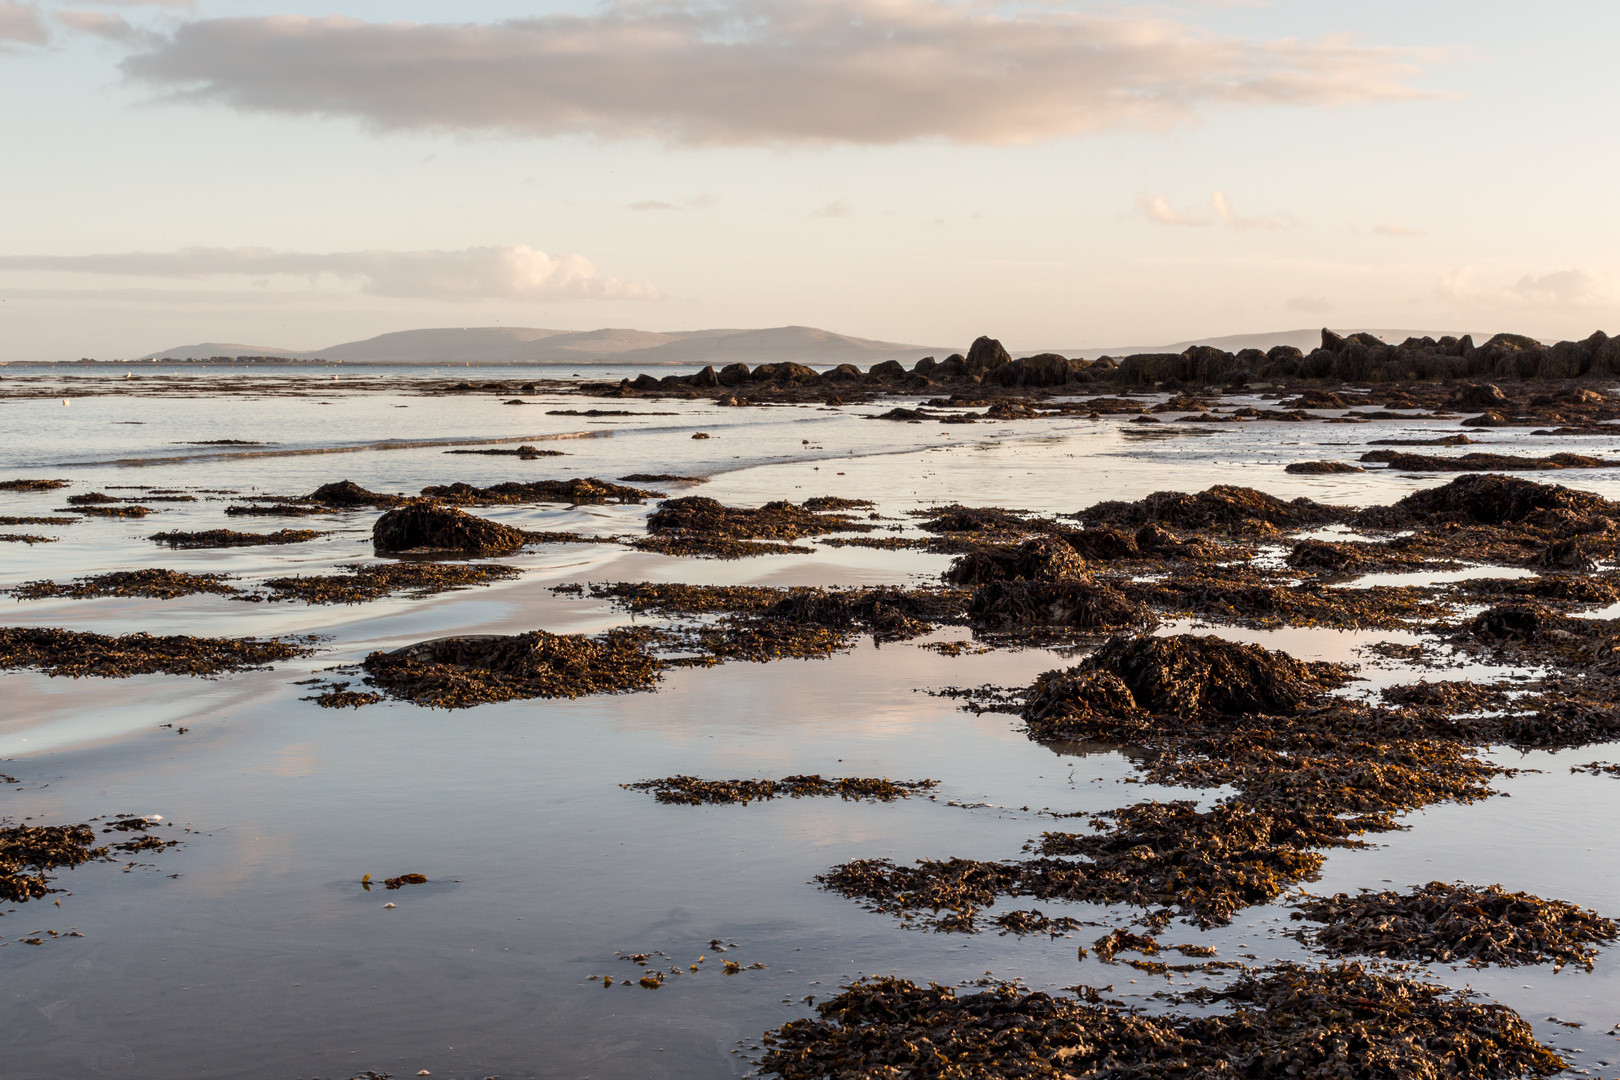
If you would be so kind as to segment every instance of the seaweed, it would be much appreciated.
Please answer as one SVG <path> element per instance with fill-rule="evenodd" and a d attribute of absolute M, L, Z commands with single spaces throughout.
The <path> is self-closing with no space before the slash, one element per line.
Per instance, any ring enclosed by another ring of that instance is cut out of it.
<path fill-rule="evenodd" d="M 372 527 L 373 547 L 379 553 L 453 551 L 479 555 L 503 554 L 518 550 L 527 540 L 523 530 L 469 514 L 457 507 L 441 505 L 423 500 L 385 512 Z"/>
<path fill-rule="evenodd" d="M 1066 539 L 1055 537 L 1037 537 L 1015 546 L 988 546 L 969 553 L 955 560 L 942 576 L 947 585 L 978 585 L 996 581 L 1051 582 L 1084 577 L 1087 569 L 1085 560 Z"/>
<path fill-rule="evenodd" d="M 1366 471 L 1360 467 L 1343 462 L 1329 461 L 1317 461 L 1295 462 L 1287 465 L 1284 471 L 1291 474 L 1325 475 L 1330 474 L 1359 473 Z"/>
<path fill-rule="evenodd" d="M 1329 897 L 1304 896 L 1295 901 L 1293 917 L 1324 924 L 1319 930 L 1302 932 L 1301 939 L 1332 956 L 1361 955 L 1391 959 L 1506 966 L 1552 963 L 1557 971 L 1571 961 L 1592 972 L 1597 946 L 1620 938 L 1620 925 L 1591 911 L 1560 900 L 1546 900 L 1523 892 L 1509 893 L 1499 885 L 1480 887 L 1434 881 L 1403 894 L 1394 891 L 1364 892 L 1354 898 L 1342 892 Z"/>
<path fill-rule="evenodd" d="M 72 868 L 93 860 L 107 857 L 106 848 L 95 846 L 95 834 L 91 826 L 80 824 L 60 826 L 36 826 L 18 825 L 0 826 L 0 899 L 10 903 L 22 903 L 43 897 L 51 892 L 49 872 L 64 867 Z"/>
<path fill-rule="evenodd" d="M 1391 470 L 1413 472 L 1470 472 L 1545 471 L 1567 469 L 1591 469 L 1620 467 L 1620 461 L 1566 453 L 1537 457 L 1530 457 L 1476 452 L 1455 457 L 1376 451 L 1363 456 L 1363 461 L 1384 461 Z"/>
<path fill-rule="evenodd" d="M 616 484 L 591 477 L 583 477 L 563 481 L 551 480 L 524 482 L 510 481 L 487 487 L 479 487 L 461 482 L 445 485 L 428 486 L 422 489 L 421 495 L 452 505 L 511 505 L 537 503 L 602 504 L 610 502 L 629 504 L 664 497 L 660 492 Z"/>
<path fill-rule="evenodd" d="M 274 662 L 312 653 L 309 647 L 277 639 L 211 638 L 175 635 L 159 637 L 143 633 L 114 636 L 53 628 L 0 627 L 0 668 L 34 668 L 52 676 L 120 678 L 151 673 L 208 676 L 267 667 Z"/>
<path fill-rule="evenodd" d="M 391 651 L 371 653 L 364 662 L 368 683 L 396 697 L 421 705 L 449 709 L 491 702 L 650 690 L 659 678 L 662 665 L 647 649 L 650 634 L 640 630 L 615 630 L 594 639 L 579 635 L 557 635 L 538 630 L 522 634 L 440 638 Z"/>
<path fill-rule="evenodd" d="M 1205 529 L 1222 526 L 1241 531 L 1253 531 L 1262 527 L 1293 528 L 1342 522 L 1351 515 L 1347 509 L 1318 503 L 1303 497 L 1288 501 L 1245 487 L 1218 485 L 1196 494 L 1171 491 L 1156 492 L 1134 503 L 1114 500 L 1097 503 L 1075 515 L 1086 523 L 1136 527 L 1152 523 L 1187 529 Z"/>
<path fill-rule="evenodd" d="M 1567 511 L 1580 515 L 1620 515 L 1620 505 L 1591 493 L 1519 478 L 1486 474 L 1462 476 L 1442 486 L 1414 492 L 1388 507 L 1373 507 L 1351 518 L 1352 523 L 1388 528 L 1410 523 L 1441 524 L 1450 522 L 1477 523 L 1495 526 L 1524 522 L 1540 511 Z"/>
<path fill-rule="evenodd" d="M 1098 990 L 1076 986 L 1079 997 L 1055 996 L 1000 982 L 970 995 L 936 984 L 923 987 L 893 976 L 858 981 L 816 1008 L 817 1017 L 791 1021 L 767 1034 L 760 1072 L 787 1080 L 880 1080 L 905 1076 L 954 1080 L 1108 1078 L 1265 1077 L 1330 1080 L 1351 1076 L 1383 1080 L 1440 1076 L 1484 1080 L 1550 1076 L 1567 1066 L 1563 1058 L 1537 1041 L 1530 1025 L 1515 1011 L 1440 986 L 1347 964 L 1314 968 L 1284 963 L 1242 972 L 1230 987 L 1201 996 L 1233 1005 L 1226 1011 L 1194 1016 L 1152 1015 L 1104 1001 Z"/>
<path fill-rule="evenodd" d="M 780 797 L 838 797 L 848 801 L 864 800 L 889 802 L 937 787 L 938 781 L 928 779 L 904 781 L 894 781 L 883 778 L 835 778 L 813 774 L 788 776 L 779 780 L 763 779 L 711 781 L 683 775 L 619 785 L 628 790 L 648 791 L 662 804 L 695 805 L 765 801 Z"/>
<path fill-rule="evenodd" d="M 1133 626 L 1150 626 L 1158 620 L 1146 607 L 1109 585 L 1090 581 L 994 581 L 975 590 L 969 612 L 969 620 L 977 629 L 1008 630 L 1022 627 L 1043 626 L 1088 631 L 1111 631 Z"/>
<path fill-rule="evenodd" d="M 284 529 L 269 533 L 250 533 L 224 529 L 215 529 L 195 532 L 179 531 L 162 532 L 148 537 L 151 541 L 182 549 L 207 549 L 246 546 L 272 545 L 305 542 L 327 534 L 320 531 Z"/>
<path fill-rule="evenodd" d="M 372 492 L 346 479 L 341 481 L 324 484 L 304 499 L 309 502 L 321 505 L 347 509 L 365 506 L 374 507 L 393 507 L 402 505 L 410 501 L 409 497 Z"/>
<path fill-rule="evenodd" d="M 650 473 L 643 472 L 626 475 L 618 478 L 621 482 L 630 483 L 679 483 L 696 484 L 708 482 L 709 477 L 699 476 L 688 476 L 665 473 Z"/>
<path fill-rule="evenodd" d="M 443 451 L 447 454 L 499 456 L 516 456 L 524 460 L 532 460 L 541 457 L 566 456 L 565 452 L 553 449 L 542 449 L 526 443 L 515 448 L 453 449 Z"/>
<path fill-rule="evenodd" d="M 130 504 L 116 504 L 114 505 L 78 505 L 60 509 L 54 512 L 114 518 L 141 518 L 154 511 L 149 507 Z"/>
<path fill-rule="evenodd" d="M 263 583 L 271 601 L 300 600 L 308 604 L 356 604 L 399 593 L 419 598 L 451 590 L 521 576 L 521 569 L 498 564 L 481 564 L 421 562 L 369 564 L 345 564 L 339 567 L 347 573 L 272 578 Z"/>
<path fill-rule="evenodd" d="M 58 538 L 41 536 L 33 534 L 0 533 L 0 542 L 19 542 L 26 543 L 31 546 L 38 543 L 56 542 Z"/>
<path fill-rule="evenodd" d="M 648 520 L 648 529 L 652 534 L 710 540 L 718 538 L 741 540 L 792 540 L 842 531 L 864 531 L 872 528 L 844 515 L 818 512 L 808 507 L 811 500 L 801 507 L 786 501 L 770 502 L 756 509 L 729 507 L 707 497 L 688 496 L 664 501 Z"/>
<path fill-rule="evenodd" d="M 70 485 L 71 481 L 60 479 L 14 479 L 7 481 L 0 481 L 0 491 L 25 492 L 39 492 L 59 489 Z"/>
<path fill-rule="evenodd" d="M 18 599 L 68 598 L 81 599 L 108 597 L 145 597 L 165 600 L 200 593 L 228 595 L 240 592 L 236 587 L 225 583 L 226 574 L 193 574 L 163 569 L 146 569 L 133 571 L 120 571 L 76 579 L 70 583 L 61 585 L 49 580 L 32 581 L 8 590 Z"/>

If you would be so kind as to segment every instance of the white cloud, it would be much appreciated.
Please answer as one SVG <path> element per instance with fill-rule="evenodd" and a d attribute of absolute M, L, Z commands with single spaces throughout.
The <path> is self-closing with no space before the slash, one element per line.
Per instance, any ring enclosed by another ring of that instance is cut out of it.
<path fill-rule="evenodd" d="M 557 15 L 493 23 L 425 24 L 289 15 L 194 20 L 123 63 L 128 78 L 167 90 L 172 100 L 218 103 L 249 111 L 356 118 L 375 128 L 656 139 L 681 144 L 897 143 L 925 138 L 984 144 L 1032 143 L 1118 128 L 1164 129 L 1191 122 L 1210 107 L 1327 106 L 1431 97 L 1413 85 L 1421 65 L 1440 59 L 1434 51 L 1363 46 L 1344 38 L 1258 40 L 1219 34 L 1160 15 L 1076 10 L 1045 0 L 1014 0 L 1007 4 L 926 0 L 610 0 L 598 15 Z"/>
<path fill-rule="evenodd" d="M 49 39 L 49 31 L 37 8 L 30 5 L 8 2 L 0 2 L 0 49 L 4 49 L 8 43 L 43 44 Z"/>
<path fill-rule="evenodd" d="M 648 284 L 627 283 L 600 273 L 596 264 L 578 255 L 551 256 L 525 245 L 503 245 L 451 251 L 366 251 L 339 253 L 280 252 L 259 248 L 194 248 L 162 253 L 140 252 L 76 256 L 0 256 L 0 271 L 62 272 L 134 277 L 188 279 L 229 276 L 263 279 L 290 276 L 316 280 L 328 276 L 360 283 L 362 292 L 383 297 L 458 301 L 488 299 L 539 300 L 602 299 L 657 299 L 658 291 Z"/>
<path fill-rule="evenodd" d="M 1154 195 L 1138 194 L 1135 201 L 1135 212 L 1158 224 L 1174 226 L 1202 227 L 1211 224 L 1210 219 L 1201 215 L 1179 211 L 1173 208 L 1165 195 L 1159 194 Z"/>
<path fill-rule="evenodd" d="M 1392 237 L 1403 238 L 1421 235 L 1422 230 L 1395 223 L 1383 223 L 1371 228 L 1373 233 Z"/>
<path fill-rule="evenodd" d="M 854 211 L 853 207 L 844 201 L 832 201 L 812 211 L 810 216 L 824 218 L 845 218 L 853 215 Z"/>
<path fill-rule="evenodd" d="M 1579 268 L 1570 268 L 1539 275 L 1524 275 L 1511 284 L 1494 288 L 1480 284 L 1478 272 L 1472 266 L 1463 266 L 1442 276 L 1434 288 L 1437 299 L 1459 306 L 1530 308 L 1605 308 L 1620 304 L 1620 289 L 1613 275 L 1598 274 Z"/>
<path fill-rule="evenodd" d="M 1256 229 L 1286 229 L 1292 227 L 1292 223 L 1284 219 L 1266 216 L 1243 217 L 1236 213 L 1225 193 L 1217 190 L 1211 193 L 1211 205 L 1220 221 L 1227 227 L 1241 231 Z"/>

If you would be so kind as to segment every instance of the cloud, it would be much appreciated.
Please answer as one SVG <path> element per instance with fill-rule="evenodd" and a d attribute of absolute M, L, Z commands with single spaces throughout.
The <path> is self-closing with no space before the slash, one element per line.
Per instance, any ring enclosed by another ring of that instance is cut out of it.
<path fill-rule="evenodd" d="M 1005 5 L 947 0 L 609 0 L 598 14 L 548 16 L 489 23 L 389 23 L 297 15 L 200 19 L 188 22 L 122 64 L 128 78 L 165 90 L 170 100 L 223 104 L 243 111 L 356 118 L 374 129 L 643 138 L 690 145 L 887 144 L 930 138 L 978 145 L 1034 143 L 1118 128 L 1169 129 L 1215 107 L 1332 106 L 1430 97 L 1413 83 L 1437 51 L 1357 45 L 1346 38 L 1259 40 L 1220 34 L 1151 13 L 1074 11 L 1048 0 L 1013 0 Z"/>
<path fill-rule="evenodd" d="M 1334 308 L 1333 304 L 1324 297 L 1297 296 L 1286 301 L 1285 305 L 1288 310 L 1305 313 L 1320 314 L 1332 312 Z"/>
<path fill-rule="evenodd" d="M 629 204 L 629 208 L 634 211 L 669 211 L 689 209 L 705 209 L 711 207 L 718 201 L 714 195 L 704 194 L 678 202 L 673 202 L 654 200 L 637 202 Z"/>
<path fill-rule="evenodd" d="M 1248 217 L 1239 216 L 1232 207 L 1228 198 L 1223 192 L 1217 190 L 1211 193 L 1211 204 L 1217 216 L 1226 227 L 1242 231 L 1254 229 L 1285 229 L 1293 227 L 1292 221 L 1266 216 Z"/>
<path fill-rule="evenodd" d="M 650 284 L 626 283 L 600 273 L 596 264 L 576 254 L 552 256 L 522 244 L 447 251 L 367 251 L 340 253 L 279 252 L 260 248 L 195 248 L 163 253 L 125 253 L 77 256 L 0 256 L 0 271 L 64 272 L 139 277 L 188 278 L 243 276 L 261 280 L 285 275 L 315 279 L 325 276 L 360 282 L 362 292 L 383 297 L 458 301 L 488 299 L 543 300 L 602 299 L 656 299 L 660 295 Z"/>
<path fill-rule="evenodd" d="M 49 39 L 49 31 L 37 8 L 30 5 L 8 2 L 0 2 L 0 51 L 10 43 L 41 45 Z"/>
<path fill-rule="evenodd" d="M 1159 194 L 1155 195 L 1137 194 L 1135 201 L 1135 212 L 1158 224 L 1174 226 L 1201 227 L 1211 224 L 1208 218 L 1200 215 L 1178 211 L 1171 206 L 1166 196 Z"/>
<path fill-rule="evenodd" d="M 1371 231 L 1376 234 L 1401 238 L 1417 236 L 1422 234 L 1422 230 L 1394 223 L 1383 223 L 1373 227 Z"/>
<path fill-rule="evenodd" d="M 853 207 L 842 201 L 832 201 L 810 212 L 810 216 L 814 217 L 835 219 L 848 217 L 854 214 Z"/>
<path fill-rule="evenodd" d="M 1497 288 L 1481 285 L 1477 271 L 1472 266 L 1463 266 L 1442 276 L 1433 290 L 1437 299 L 1461 306 L 1540 308 L 1552 307 L 1571 308 L 1611 307 L 1620 304 L 1620 290 L 1612 275 L 1600 275 L 1578 268 L 1570 268 L 1539 275 L 1524 275 L 1512 284 Z"/>
<path fill-rule="evenodd" d="M 58 11 L 52 16 L 57 23 L 71 30 L 92 35 L 125 44 L 142 44 L 153 40 L 152 35 L 133 26 L 120 15 L 100 12 L 80 11 Z"/>

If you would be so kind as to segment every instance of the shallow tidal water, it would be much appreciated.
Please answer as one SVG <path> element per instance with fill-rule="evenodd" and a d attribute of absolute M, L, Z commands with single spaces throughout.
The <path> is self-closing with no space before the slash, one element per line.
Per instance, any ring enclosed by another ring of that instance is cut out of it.
<path fill-rule="evenodd" d="M 1102 811 L 1150 798 L 1214 800 L 1222 793 L 1140 785 L 1122 754 L 1052 750 L 1026 739 L 1015 716 L 966 713 L 931 689 L 1025 684 L 1074 654 L 1037 648 L 945 657 L 910 642 L 861 645 L 827 659 L 670 670 L 655 693 L 505 703 L 449 712 L 390 701 L 353 711 L 318 708 L 299 684 L 378 650 L 454 633 L 594 632 L 632 620 L 603 601 L 550 592 L 551 585 L 608 581 L 838 585 L 935 582 L 948 558 L 847 547 L 735 561 L 667 558 L 608 545 L 543 545 L 502 561 L 525 569 L 520 579 L 430 597 L 341 606 L 241 602 L 222 597 L 17 601 L 5 595 L 6 625 L 209 635 L 318 635 L 316 656 L 225 678 L 52 679 L 33 672 L 5 672 L 0 727 L 0 816 L 54 825 L 118 813 L 161 815 L 183 848 L 60 872 L 56 897 L 0 909 L 0 1035 L 6 1077 L 345 1078 L 364 1070 L 439 1077 L 723 1077 L 750 1074 L 759 1037 L 865 973 L 953 983 L 992 974 L 1046 990 L 1091 983 L 1151 1010 L 1154 992 L 1197 984 L 1075 958 L 1102 928 L 1059 939 L 918 932 L 813 885 L 813 876 L 852 858 L 1007 858 L 1056 822 L 1040 812 Z M 1286 475 L 1289 461 L 1357 458 L 1371 439 L 1436 435 L 1456 422 L 1209 425 L 1194 429 L 1063 418 L 946 427 L 866 419 L 893 406 L 749 408 L 525 393 L 522 408 L 491 395 L 423 396 L 401 381 L 399 391 L 84 397 L 1 399 L 0 478 L 62 476 L 74 486 L 53 493 L 0 493 L 0 514 L 49 516 L 72 493 L 139 494 L 129 485 L 299 495 L 344 477 L 376 491 L 414 492 L 427 484 L 662 473 L 709 476 L 702 486 L 648 485 L 743 505 L 824 495 L 874 499 L 884 526 L 912 529 L 905 511 L 949 501 L 1069 514 L 1099 500 L 1228 483 L 1343 504 L 1381 503 L 1450 478 L 1402 474 Z M 1405 887 L 1436 879 L 1501 884 L 1620 915 L 1620 780 L 1568 773 L 1568 765 L 1616 756 L 1612 746 L 1499 757 L 1527 771 L 1495 784 L 1505 797 L 1429 808 L 1368 851 L 1332 851 L 1314 893 Z M 371 559 L 372 510 L 309 518 L 231 518 L 201 490 L 196 503 L 155 503 L 151 517 L 16 528 L 61 539 L 0 549 L 0 586 L 144 567 L 239 575 L 240 583 Z M 1578 968 L 1426 969 L 1432 979 L 1478 990 L 1516 1009 L 1596 1076 L 1620 1059 L 1620 966 L 1611 947 L 1590 974 Z M 743 806 L 671 807 L 618 785 L 655 776 L 778 777 L 793 773 L 940 780 L 934 795 L 885 804 L 783 799 Z M 1306 958 L 1282 905 L 1249 910 L 1209 933 L 1172 922 L 1164 941 L 1215 945 L 1222 959 Z M 529 528 L 611 535 L 637 530 L 648 506 L 488 508 L 477 513 Z M 1364 645 L 1409 639 L 1395 632 L 1213 630 L 1310 659 L 1365 661 Z M 163 529 L 329 529 L 313 543 L 177 552 L 144 538 Z M 545 437 L 567 455 L 531 461 L 372 445 Z M 1612 453 L 1620 441 L 1489 432 L 1482 450 Z M 648 992 L 622 954 L 661 952 L 684 972 Z M 1549 478 L 1620 498 L 1620 469 Z M 1353 692 L 1437 673 L 1377 663 Z M 1122 924 L 1131 912 L 1042 902 L 1042 911 Z M 395 892 L 359 884 L 415 871 L 431 880 Z M 545 413 L 594 406 L 654 415 L 594 419 Z M 227 437 L 268 446 L 188 446 Z"/>

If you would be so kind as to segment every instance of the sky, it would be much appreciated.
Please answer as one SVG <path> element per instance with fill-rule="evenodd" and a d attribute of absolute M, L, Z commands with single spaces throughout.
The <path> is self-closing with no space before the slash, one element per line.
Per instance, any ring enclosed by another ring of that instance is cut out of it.
<path fill-rule="evenodd" d="M 0 362 L 115 358 L 206 340 L 306 350 L 411 327 L 499 326 L 670 330 L 803 324 L 884 340 L 961 348 L 981 333 L 1021 350 L 1139 345 L 1312 326 L 1523 332 L 1550 340 L 1620 330 L 1620 101 L 1611 79 L 1620 8 L 1616 1 L 1230 0 L 1162 4 L 963 0 L 626 0 L 600 3 L 408 0 L 0 0 Z"/>

